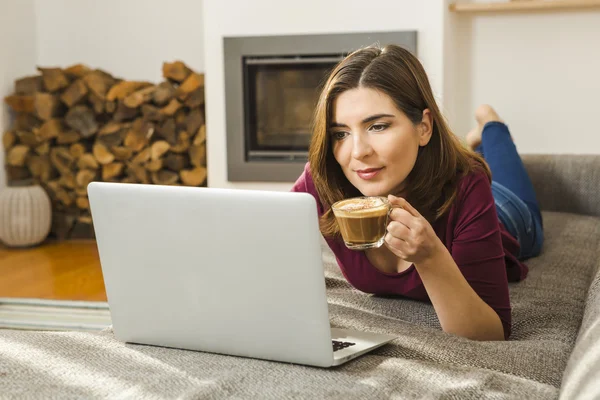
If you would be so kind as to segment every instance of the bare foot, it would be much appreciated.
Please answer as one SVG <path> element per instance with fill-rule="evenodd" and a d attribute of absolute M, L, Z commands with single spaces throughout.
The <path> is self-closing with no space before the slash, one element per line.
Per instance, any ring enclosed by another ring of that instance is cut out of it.
<path fill-rule="evenodd" d="M 486 123 L 495 121 L 500 122 L 504 122 L 490 105 L 484 104 L 478 106 L 475 112 L 475 118 L 479 126 L 483 127 Z"/>
<path fill-rule="evenodd" d="M 504 123 L 497 113 L 491 106 L 486 104 L 481 104 L 483 105 L 478 106 L 475 112 L 475 118 L 477 122 L 477 127 L 473 128 L 466 136 L 466 142 L 469 147 L 474 150 L 481 144 L 483 127 L 489 122 L 500 122 Z"/>

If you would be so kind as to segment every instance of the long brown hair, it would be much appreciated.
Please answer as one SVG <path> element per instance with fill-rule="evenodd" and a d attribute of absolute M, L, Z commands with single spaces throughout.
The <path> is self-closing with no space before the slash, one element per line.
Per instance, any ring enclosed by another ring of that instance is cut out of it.
<path fill-rule="evenodd" d="M 428 144 L 419 148 L 416 163 L 406 179 L 406 190 L 405 197 L 431 224 L 448 211 L 456 198 L 459 178 L 477 169 L 483 170 L 491 181 L 490 170 L 481 156 L 464 147 L 458 139 L 450 130 L 435 101 L 426 72 L 417 58 L 407 50 L 394 44 L 383 47 L 371 46 L 360 49 L 350 54 L 336 66 L 330 75 L 321 93 L 315 113 L 313 131 L 309 152 L 310 170 L 320 199 L 326 211 L 319 222 L 323 236 L 329 237 L 339 235 L 339 228 L 330 207 L 338 200 L 362 195 L 348 180 L 333 155 L 331 138 L 329 132 L 334 100 L 343 92 L 359 87 L 371 88 L 387 94 L 401 111 L 416 125 L 422 121 L 424 109 L 429 109 L 433 120 L 432 135 Z"/>

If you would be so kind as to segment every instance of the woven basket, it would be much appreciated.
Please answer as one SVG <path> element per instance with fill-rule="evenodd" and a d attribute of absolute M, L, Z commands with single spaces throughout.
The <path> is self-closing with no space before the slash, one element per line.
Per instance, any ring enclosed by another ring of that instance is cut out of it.
<path fill-rule="evenodd" d="M 51 227 L 52 217 L 51 202 L 49 197 L 42 187 L 38 185 L 21 187 L 6 187 L 0 191 L 0 240 L 6 245 L 12 247 L 24 247 L 36 245 L 44 241 L 48 235 Z"/>

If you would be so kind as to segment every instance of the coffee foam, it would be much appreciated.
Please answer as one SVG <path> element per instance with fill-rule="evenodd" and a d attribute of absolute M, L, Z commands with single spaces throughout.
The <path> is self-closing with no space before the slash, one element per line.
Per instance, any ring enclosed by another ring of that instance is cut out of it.
<path fill-rule="evenodd" d="M 349 199 L 340 203 L 336 207 L 338 211 L 349 217 L 361 217 L 367 215 L 387 213 L 388 206 L 386 202 L 379 198 L 365 198 L 361 199 Z"/>

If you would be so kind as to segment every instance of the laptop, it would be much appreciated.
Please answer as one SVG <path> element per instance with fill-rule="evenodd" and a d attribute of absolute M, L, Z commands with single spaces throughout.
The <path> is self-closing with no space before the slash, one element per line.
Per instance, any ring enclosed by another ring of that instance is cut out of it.
<path fill-rule="evenodd" d="M 321 367 L 337 366 L 392 341 L 397 336 L 330 328 L 316 201 L 310 194 L 301 193 L 99 182 L 91 182 L 87 189 L 115 338 L 124 342 L 169 347 Z"/>

